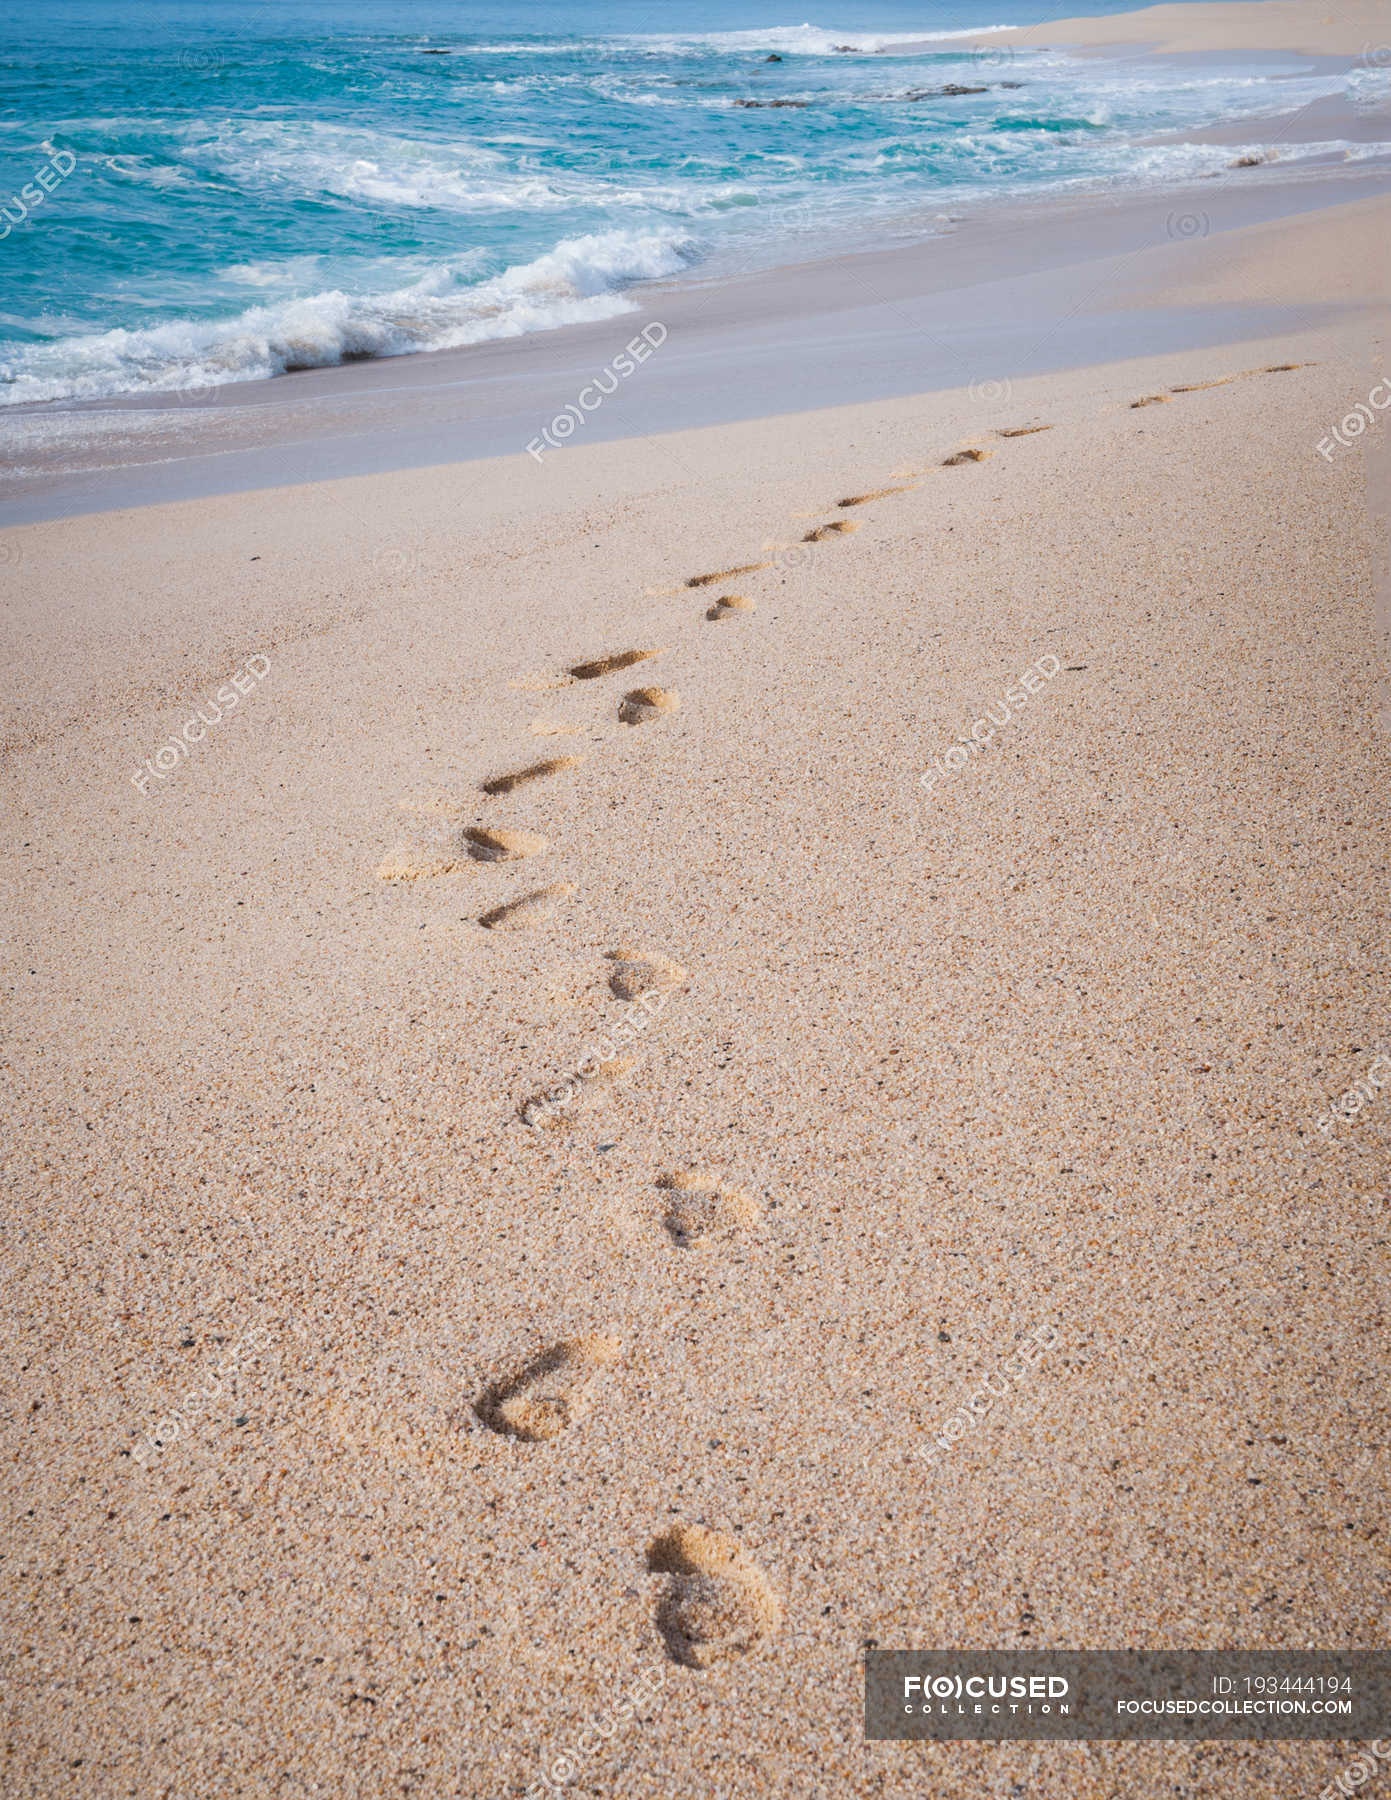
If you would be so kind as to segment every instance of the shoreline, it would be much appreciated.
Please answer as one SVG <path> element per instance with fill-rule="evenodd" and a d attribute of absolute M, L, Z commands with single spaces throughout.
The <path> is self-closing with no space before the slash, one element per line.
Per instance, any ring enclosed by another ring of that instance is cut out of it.
<path fill-rule="evenodd" d="M 1136 257 L 1148 256 L 1162 287 L 1167 256 L 1178 270 L 1227 238 L 1391 195 L 1391 159 L 1256 169 L 1141 194 L 1105 192 L 983 204 L 942 236 L 740 275 L 651 283 L 630 291 L 635 309 L 614 319 L 451 350 L 335 365 L 161 402 L 142 396 L 37 407 L 0 416 L 0 430 L 30 437 L 0 498 L 0 526 L 318 480 L 523 454 L 612 363 L 642 331 L 661 326 L 661 350 L 583 422 L 587 442 L 649 435 L 854 402 L 992 384 L 1095 361 L 1100 342 L 1109 361 L 1302 329 L 1326 311 L 1313 293 L 1299 304 L 1176 314 L 1157 307 L 1147 322 L 1110 299 Z M 1277 145 L 1299 119 L 1275 114 L 1259 135 L 1231 128 L 1230 142 Z"/>
<path fill-rule="evenodd" d="M 513 454 L 539 439 L 551 454 L 565 409 L 589 441 L 664 432 L 830 405 L 1014 379 L 1093 360 L 1099 332 L 1109 359 L 1264 335 L 1293 323 L 1288 315 L 1219 316 L 1151 321 L 1148 337 L 1127 308 L 1118 316 L 1105 302 L 1110 270 L 1185 230 L 1209 237 L 1391 191 L 1391 109 L 1366 110 L 1335 94 L 1294 112 L 1236 119 L 1147 139 L 1245 147 L 1267 164 L 1143 190 L 1088 185 L 1077 191 L 967 199 L 946 231 L 928 205 L 900 221 L 914 241 L 834 252 L 745 272 L 700 271 L 624 289 L 631 310 L 612 318 L 451 349 L 353 361 L 209 389 L 16 406 L 0 412 L 0 435 L 11 469 L 0 485 L 0 526 L 287 484 Z M 588 418 L 574 400 L 654 320 L 666 334 L 661 356 Z M 1088 22 L 1113 34 L 1080 47 L 1150 56 L 1133 14 Z M 1279 158 L 1281 147 L 1340 141 L 1389 151 L 1360 160 Z M 1290 11 L 1286 0 L 1216 0 L 1194 11 L 1241 15 L 1229 36 L 1250 36 L 1245 9 Z M 1202 51 L 1178 50 L 1171 59 L 1208 67 L 1231 48 L 1216 27 Z M 1058 330 L 1039 333 L 1031 325 L 1040 308 L 1058 318 Z M 712 360 L 728 366 L 729 379 L 708 380 Z M 1321 57 L 1332 68 L 1350 67 L 1345 54 Z"/>

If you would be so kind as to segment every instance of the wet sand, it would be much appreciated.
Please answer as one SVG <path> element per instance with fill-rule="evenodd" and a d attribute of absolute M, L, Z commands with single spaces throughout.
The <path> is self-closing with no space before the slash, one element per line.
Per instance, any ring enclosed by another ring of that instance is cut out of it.
<path fill-rule="evenodd" d="M 1143 316 L 1115 297 L 1138 270 L 1161 292 L 1204 252 L 1198 240 L 1230 238 L 1233 257 L 1250 229 L 1375 199 L 1391 191 L 1391 158 L 1281 160 L 1309 142 L 1391 143 L 1391 117 L 1334 98 L 1302 111 L 1184 135 L 1232 145 L 1230 160 L 1211 178 L 1155 193 L 1096 193 L 968 210 L 954 223 L 922 219 L 923 240 L 734 277 L 640 285 L 631 291 L 637 310 L 618 319 L 473 347 L 327 368 L 174 396 L 129 396 L 119 401 L 9 409 L 0 420 L 0 524 L 507 456 L 527 480 L 535 462 L 597 443 L 965 386 L 988 394 L 1010 379 L 1304 329 L 1344 302 L 1313 284 L 1276 303 L 1257 291 L 1224 308 L 1148 308 Z M 1370 249 L 1354 297 L 1381 295 Z"/>

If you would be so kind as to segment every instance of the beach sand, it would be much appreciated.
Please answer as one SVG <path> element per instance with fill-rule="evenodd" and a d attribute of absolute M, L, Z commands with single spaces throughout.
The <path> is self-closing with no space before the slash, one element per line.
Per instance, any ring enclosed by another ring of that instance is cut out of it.
<path fill-rule="evenodd" d="M 567 448 L 17 526 L 0 536 L 12 689 L 6 709 L 8 1074 L 6 1519 L 6 1792 L 22 1795 L 1132 1796 L 1317 1794 L 1352 1754 L 1339 1743 L 866 1745 L 860 1718 L 865 1647 L 1367 1647 L 1385 1644 L 1385 1295 L 1391 1093 L 1368 1080 L 1391 1041 L 1386 1005 L 1391 684 L 1385 633 L 1386 462 L 1329 436 L 1383 377 L 1389 203 L 1378 197 L 1142 253 L 1118 307 L 1304 308 L 1299 329 L 936 392 Z M 1046 1348 L 975 1426 L 940 1450 L 945 1422 L 1032 1337 Z M 992 708 L 991 740 L 953 752 Z"/>
<path fill-rule="evenodd" d="M 1385 68 L 1391 60 L 1391 18 L 1384 0 L 1340 0 L 1332 7 L 1319 0 L 1211 0 L 1210 4 L 1166 4 L 1108 16 L 1046 21 L 1037 26 L 990 33 L 990 46 L 1060 44 L 1105 48 L 1129 45 L 1171 53 L 1246 50 L 1297 51 L 1304 54 L 1340 54 L 1368 59 L 1369 66 Z"/>

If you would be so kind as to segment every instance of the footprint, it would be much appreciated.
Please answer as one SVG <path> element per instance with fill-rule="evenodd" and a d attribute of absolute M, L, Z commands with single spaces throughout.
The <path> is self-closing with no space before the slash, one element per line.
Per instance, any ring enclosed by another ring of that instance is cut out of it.
<path fill-rule="evenodd" d="M 680 706 L 679 696 L 675 691 L 652 687 L 644 687 L 629 691 L 620 702 L 618 713 L 620 720 L 631 725 L 647 722 L 663 715 L 674 713 Z"/>
<path fill-rule="evenodd" d="M 559 1342 L 530 1363 L 514 1377 L 485 1391 L 476 1408 L 478 1415 L 491 1429 L 532 1443 L 551 1440 L 582 1415 L 588 1388 L 597 1374 L 615 1361 L 621 1348 L 618 1338 L 590 1335 Z"/>
<path fill-rule="evenodd" d="M 660 649 L 641 649 L 617 653 L 577 665 L 570 669 L 569 674 L 578 680 L 592 680 L 625 669 L 643 661 L 654 658 L 663 653 Z"/>
<path fill-rule="evenodd" d="M 610 989 L 620 1000 L 635 1001 L 648 991 L 673 989 L 687 980 L 687 970 L 661 953 L 649 953 L 626 946 L 605 954 L 615 966 L 609 978 Z"/>
<path fill-rule="evenodd" d="M 842 498 L 836 502 L 837 506 L 843 508 L 855 507 L 890 496 L 911 490 L 906 487 L 887 487 L 881 489 Z"/>
<path fill-rule="evenodd" d="M 1131 410 L 1160 403 L 1170 403 L 1170 396 L 1166 394 L 1151 394 L 1140 398 L 1131 403 Z"/>
<path fill-rule="evenodd" d="M 480 916 L 478 924 L 488 929 L 518 929 L 530 927 L 551 910 L 560 899 L 569 897 L 577 891 L 575 884 L 568 882 L 559 882 L 530 892 L 494 908 Z"/>
<path fill-rule="evenodd" d="M 1264 373 L 1289 372 L 1316 365 L 1305 363 L 1283 363 L 1275 365 L 1269 365 L 1259 371 L 1252 371 L 1252 373 Z"/>
<path fill-rule="evenodd" d="M 417 815 L 456 818 L 466 810 L 464 804 L 439 791 L 431 791 L 404 797 L 398 804 L 401 811 Z"/>
<path fill-rule="evenodd" d="M 990 450 L 971 447 L 957 451 L 943 460 L 941 467 L 954 467 L 969 463 L 980 463 L 987 459 L 994 453 Z"/>
<path fill-rule="evenodd" d="M 469 845 L 469 855 L 477 861 L 497 862 L 516 860 L 545 851 L 548 847 L 547 840 L 531 832 L 472 827 L 463 833 Z"/>
<path fill-rule="evenodd" d="M 1190 384 L 1180 384 L 1171 386 L 1169 393 L 1176 394 L 1194 392 L 1222 386 L 1228 384 L 1236 379 L 1235 374 L 1224 377 Z"/>
<path fill-rule="evenodd" d="M 518 1109 L 518 1117 L 529 1127 L 540 1125 L 552 1128 L 563 1126 L 569 1117 L 592 1113 L 605 1103 L 622 1080 L 636 1065 L 637 1058 L 622 1056 L 597 1063 L 591 1072 L 578 1071 L 549 1091 L 530 1096 Z"/>
<path fill-rule="evenodd" d="M 998 430 L 996 435 L 1004 439 L 1013 439 L 1049 430 L 1055 428 L 1050 424 L 1038 424 Z"/>
<path fill-rule="evenodd" d="M 432 851 L 407 847 L 395 849 L 375 869 L 378 879 L 400 882 L 432 878 L 458 872 L 467 866 L 458 855 L 445 851 Z"/>
<path fill-rule="evenodd" d="M 682 1171 L 660 1177 L 656 1185 L 670 1195 L 663 1222 L 669 1234 L 678 1245 L 689 1249 L 710 1238 L 727 1236 L 757 1223 L 760 1215 L 757 1203 L 744 1190 L 724 1183 L 712 1172 Z"/>
<path fill-rule="evenodd" d="M 727 595 L 720 598 L 707 611 L 705 616 L 707 620 L 717 620 L 729 618 L 741 613 L 749 613 L 756 610 L 754 601 L 742 595 Z"/>
<path fill-rule="evenodd" d="M 738 576 L 770 567 L 769 562 L 758 562 L 711 573 L 688 578 L 686 584 L 687 588 L 699 588 L 720 583 Z"/>
<path fill-rule="evenodd" d="M 577 766 L 583 759 L 577 756 L 568 755 L 544 760 L 507 774 L 492 778 L 481 784 L 483 793 L 490 795 L 508 794 L 524 784 Z"/>
<path fill-rule="evenodd" d="M 703 1669 L 729 1657 L 746 1654 L 778 1630 L 782 1622 L 782 1606 L 763 1573 L 733 1536 L 693 1524 L 677 1523 L 654 1538 L 647 1550 L 648 1571 L 672 1577 L 655 1613 L 657 1627 L 673 1660 L 686 1666 Z"/>
<path fill-rule="evenodd" d="M 806 533 L 802 541 L 806 543 L 812 543 L 824 541 L 834 536 L 849 535 L 860 529 L 860 521 L 831 521 Z"/>

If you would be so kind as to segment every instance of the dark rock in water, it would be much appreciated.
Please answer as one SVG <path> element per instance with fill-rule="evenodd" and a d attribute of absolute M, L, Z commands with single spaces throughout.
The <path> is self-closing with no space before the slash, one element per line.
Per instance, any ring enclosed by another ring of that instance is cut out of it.
<path fill-rule="evenodd" d="M 907 102 L 916 102 L 935 97 L 978 94 L 989 91 L 987 86 L 971 87 L 954 84 L 949 84 L 944 87 L 909 91 L 898 97 Z"/>
<path fill-rule="evenodd" d="M 1001 82 L 1000 86 L 1005 89 L 1019 89 L 1023 87 L 1024 83 L 1015 81 Z"/>
<path fill-rule="evenodd" d="M 770 108 L 805 109 L 809 103 L 786 99 L 764 100 L 748 99 L 736 99 L 734 106 L 742 108 Z"/>
<path fill-rule="evenodd" d="M 857 47 L 849 45 L 833 45 L 832 50 L 837 53 L 858 53 Z"/>
<path fill-rule="evenodd" d="M 768 63 L 780 63 L 784 60 L 779 54 L 770 54 L 764 59 Z"/>
<path fill-rule="evenodd" d="M 420 54 L 439 56 L 447 55 L 451 53 L 448 49 L 442 48 L 423 48 Z"/>

